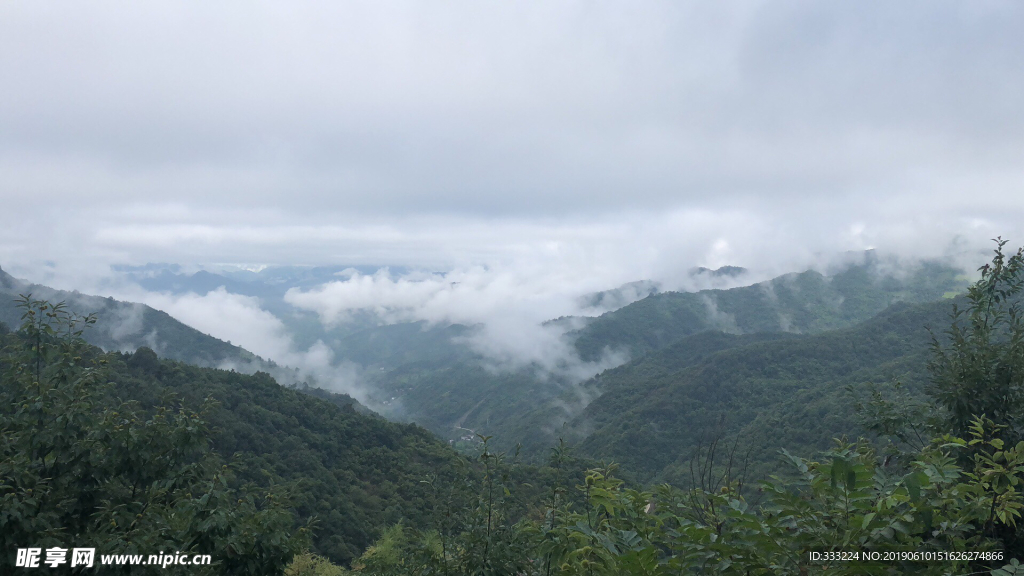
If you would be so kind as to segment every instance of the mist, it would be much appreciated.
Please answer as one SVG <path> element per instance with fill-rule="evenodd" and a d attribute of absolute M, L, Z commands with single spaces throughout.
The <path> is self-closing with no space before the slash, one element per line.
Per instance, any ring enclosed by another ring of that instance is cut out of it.
<path fill-rule="evenodd" d="M 201 330 L 285 365 L 301 368 L 338 389 L 359 392 L 360 370 L 335 354 L 337 337 L 369 314 L 379 323 L 422 322 L 426 329 L 457 323 L 473 330 L 462 342 L 497 370 L 537 369 L 556 378 L 578 379 L 624 359 L 616 350 L 594 366 L 578 360 L 565 339 L 573 324 L 550 319 L 594 316 L 657 290 L 692 290 L 755 283 L 787 272 L 834 267 L 850 255 L 873 249 L 901 267 L 922 259 L 940 259 L 970 271 L 983 262 L 995 236 L 1024 241 L 1024 71 L 1024 6 L 1009 1 L 824 4 L 799 1 L 653 2 L 627 9 L 611 2 L 510 5 L 314 2 L 284 6 L 197 3 L 127 6 L 114 2 L 4 5 L 0 10 L 0 205 L 0 265 L 17 276 L 59 288 L 147 303 Z M 152 263 L 173 263 L 179 272 L 274 266 L 352 266 L 360 269 L 315 285 L 291 286 L 280 303 L 224 289 L 193 293 L 142 290 L 119 270 Z M 728 265 L 748 269 L 740 278 L 718 278 L 691 271 Z M 595 303 L 590 295 L 643 281 Z M 315 317 L 318 326 L 300 325 L 292 313 Z"/>

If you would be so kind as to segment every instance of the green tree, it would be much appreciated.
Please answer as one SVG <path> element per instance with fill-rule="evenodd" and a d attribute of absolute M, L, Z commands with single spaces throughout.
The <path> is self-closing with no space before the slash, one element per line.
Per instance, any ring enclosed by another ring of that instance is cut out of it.
<path fill-rule="evenodd" d="M 968 288 L 966 310 L 954 306 L 951 328 L 946 331 L 948 344 L 933 337 L 933 359 L 929 367 L 932 378 L 931 394 L 947 416 L 947 426 L 954 435 L 965 435 L 976 416 L 984 415 L 1001 426 L 1001 433 L 1015 440 L 1022 437 L 1021 423 L 1024 416 L 1024 325 L 1020 309 L 1020 296 L 1024 281 L 1024 248 L 1008 255 L 1003 251 L 1007 241 L 999 238 L 992 262 L 980 268 L 981 279 Z"/>
<path fill-rule="evenodd" d="M 118 401 L 106 379 L 106 356 L 83 342 L 82 332 L 96 320 L 93 316 L 80 317 L 69 311 L 63 303 L 53 304 L 23 296 L 19 303 L 24 313 L 20 331 L 2 337 L 5 344 L 0 362 L 0 546 L 12 567 L 17 547 L 94 547 L 98 554 L 155 554 L 173 552 L 211 555 L 213 562 L 207 574 L 279 574 L 305 542 L 304 530 L 292 531 L 294 520 L 285 503 L 272 493 L 235 485 L 232 469 L 210 449 L 203 413 L 210 405 L 196 411 L 176 406 L 167 396 L 152 410 L 144 412 L 138 404 Z M 124 573 L 159 573 L 160 568 L 124 567 Z"/>
<path fill-rule="evenodd" d="M 527 573 L 531 569 L 529 532 L 512 516 L 511 467 L 504 454 L 491 451 L 490 437 L 480 436 L 481 443 L 477 469 L 481 476 L 471 485 L 477 492 L 445 489 L 432 480 L 436 488 L 446 493 L 437 497 L 436 520 L 432 529 L 417 530 L 399 523 L 385 530 L 383 534 L 353 565 L 359 571 L 376 576 L 434 575 L 439 576 L 501 576 Z"/>

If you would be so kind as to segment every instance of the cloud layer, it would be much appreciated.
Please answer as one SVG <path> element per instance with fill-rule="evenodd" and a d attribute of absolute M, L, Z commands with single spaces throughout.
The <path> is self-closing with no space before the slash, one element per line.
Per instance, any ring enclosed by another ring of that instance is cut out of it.
<path fill-rule="evenodd" d="M 0 158 L 5 200 L 26 213 L 48 202 L 136 208 L 145 220 L 208 225 L 198 213 L 245 207 L 292 225 L 324 225 L 339 214 L 470 214 L 482 217 L 535 217 L 677 207 L 734 208 L 758 198 L 792 206 L 813 200 L 912 197 L 953 211 L 978 204 L 967 192 L 985 190 L 987 209 L 1020 208 L 1024 80 L 1020 67 L 1024 7 L 1015 2 L 860 2 L 851 4 L 799 2 L 654 2 L 626 9 L 618 3 L 570 1 L 547 4 L 312 2 L 285 6 L 231 2 L 126 6 L 121 3 L 9 4 L 0 9 L 0 70 L 9 88 L 0 93 Z"/>
<path fill-rule="evenodd" d="M 33 281 L 107 294 L 112 263 L 399 265 L 422 271 L 420 277 L 360 276 L 289 297 L 331 323 L 356 306 L 376 307 L 391 318 L 482 323 L 496 334 L 576 311 L 577 296 L 645 278 L 688 289 L 692 266 L 744 265 L 758 278 L 822 264 L 841 252 L 873 247 L 902 257 L 948 257 L 973 265 L 993 235 L 1024 241 L 1024 41 L 1024 5 L 1007 0 L 826 3 L 802 1 L 648 2 L 638 5 L 572 0 L 551 3 L 405 2 L 201 3 L 6 3 L 0 11 L 0 265 Z M 199 297 L 144 295 L 140 298 L 269 357 L 301 354 L 259 303 L 223 292 Z M 525 353 L 555 348 L 544 332 L 508 345 Z"/>

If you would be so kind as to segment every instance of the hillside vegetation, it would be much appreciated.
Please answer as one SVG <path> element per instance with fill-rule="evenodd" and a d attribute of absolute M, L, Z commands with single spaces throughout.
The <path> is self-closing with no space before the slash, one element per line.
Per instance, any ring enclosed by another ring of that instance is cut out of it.
<path fill-rule="evenodd" d="M 814 271 L 789 274 L 754 285 L 723 290 L 705 290 L 697 292 L 667 292 L 656 294 L 596 318 L 577 334 L 575 342 L 581 356 L 586 359 L 598 358 L 607 349 L 625 349 L 633 359 L 649 351 L 660 349 L 686 336 L 709 330 L 740 334 L 770 332 L 815 333 L 847 326 L 869 319 L 896 302 L 927 302 L 941 299 L 949 292 L 962 291 L 966 284 L 966 278 L 956 269 L 936 263 L 924 262 L 908 270 L 896 270 L 880 261 L 869 251 L 863 263 L 850 265 L 829 275 Z"/>
<path fill-rule="evenodd" d="M 60 545 L 62 530 L 80 540 L 98 537 L 118 551 L 150 547 L 215 552 L 221 559 L 213 573 L 322 574 L 437 575 L 490 574 L 599 575 L 875 573 L 941 574 L 1002 567 L 1024 551 L 1016 525 L 1024 506 L 1024 424 L 1024 329 L 1016 309 L 1024 275 L 1024 256 L 1001 253 L 962 297 L 946 298 L 964 282 L 951 269 L 925 266 L 899 280 L 863 264 L 829 276 L 806 272 L 750 287 L 691 294 L 659 293 L 591 321 L 574 333 L 580 354 L 630 341 L 632 360 L 580 383 L 532 369 L 497 373 L 459 342 L 473 336 L 473 327 L 396 325 L 345 336 L 345 346 L 400 408 L 440 433 L 470 436 L 459 452 L 425 429 L 363 413 L 348 396 L 283 386 L 265 372 L 248 375 L 162 359 L 150 348 L 107 353 L 81 342 L 91 332 L 63 326 L 101 324 L 68 308 L 28 299 L 1 325 L 4 447 L 0 532 Z M 852 547 L 860 551 L 975 550 L 988 554 L 939 564 L 908 558 L 891 563 L 823 564 L 807 557 L 807 550 L 837 551 Z M 65 462 L 61 484 L 50 481 L 54 462 Z M 201 537 L 205 526 L 217 526 L 217 537 Z M 519 462 L 517 444 L 523 444 L 527 463 Z M 631 332 L 655 334 L 633 342 Z M 146 444 L 130 451 L 134 437 Z"/>
<path fill-rule="evenodd" d="M 337 404 L 280 385 L 266 373 L 248 375 L 158 359 L 152 351 L 144 347 L 133 354 L 117 354 L 110 359 L 110 377 L 120 398 L 138 400 L 144 408 L 157 408 L 168 393 L 193 407 L 210 398 L 217 403 L 204 416 L 211 429 L 211 446 L 222 455 L 242 454 L 240 477 L 263 485 L 294 483 L 293 506 L 298 518 L 317 517 L 312 532 L 314 550 L 340 562 L 357 556 L 372 540 L 382 526 L 403 520 L 413 526 L 422 525 L 433 504 L 431 493 L 421 481 L 433 474 L 452 482 L 466 473 L 458 468 L 465 464 L 447 445 L 417 425 L 391 423 L 377 416 L 360 413 L 344 402 Z"/>
<path fill-rule="evenodd" d="M 227 482 L 215 498 L 202 499 L 225 508 L 220 523 L 238 521 L 241 537 L 274 539 L 263 568 L 252 569 L 261 556 L 229 554 L 222 548 L 232 543 L 199 538 L 194 524 L 171 534 L 152 527 L 134 529 L 136 522 L 103 529 L 109 553 L 163 549 L 220 555 L 214 573 L 271 573 L 300 546 L 335 563 L 349 563 L 390 525 L 399 522 L 412 529 L 431 527 L 444 504 L 479 488 L 481 463 L 460 455 L 419 425 L 390 422 L 359 407 L 350 397 L 319 390 L 282 386 L 267 373 L 246 374 L 163 359 L 146 346 L 132 353 L 105 353 L 82 339 L 97 319 L 45 301 L 24 299 L 15 304 L 21 315 L 17 332 L 0 323 L 0 426 L 5 440 L 0 482 L 4 511 L 0 515 L 0 530 L 16 540 L 34 533 L 41 544 L 95 543 L 96 525 L 70 523 L 62 514 L 105 519 L 104 502 L 86 497 L 94 478 L 77 476 L 90 473 L 72 461 L 62 468 L 70 497 L 82 501 L 79 509 L 49 512 L 62 501 L 37 498 L 57 462 L 73 449 L 73 459 L 92 458 L 108 477 L 103 483 L 132 485 L 131 496 L 103 494 L 119 507 L 137 510 L 148 523 L 161 524 L 166 519 L 146 517 L 146 509 L 164 515 L 203 497 L 195 482 Z M 550 467 L 500 465 L 520 488 L 507 505 L 517 519 L 535 507 L 556 476 Z M 181 491 L 166 495 L 159 482 L 182 467 Z M 234 514 L 226 504 L 236 494 L 257 503 Z M 582 463 L 561 477 L 582 480 Z M 151 508 L 150 493 L 166 498 Z M 246 521 L 267 523 L 264 527 L 246 525 Z M 72 421 L 80 429 L 67 434 Z M 192 478 L 198 469 L 209 475 Z"/>
<path fill-rule="evenodd" d="M 687 337 L 674 344 L 605 373 L 586 384 L 601 391 L 564 433 L 581 439 L 582 453 L 618 462 L 647 481 L 688 482 L 688 462 L 699 445 L 719 438 L 730 444 L 738 441 L 744 456 L 748 454 L 752 472 L 768 473 L 777 462 L 778 449 L 787 448 L 799 453 L 811 453 L 827 448 L 833 437 L 863 434 L 853 407 L 870 396 L 870 383 L 883 385 L 899 380 L 906 389 L 921 395 L 926 379 L 930 336 L 927 326 L 940 331 L 953 307 L 948 300 L 932 304 L 895 304 L 877 317 L 852 327 L 813 335 L 767 334 L 740 336 L 711 331 Z"/>
<path fill-rule="evenodd" d="M 582 322 L 586 325 L 566 335 L 579 359 L 566 362 L 595 361 L 612 352 L 637 361 L 690 337 L 685 343 L 656 357 L 672 364 L 671 356 L 700 348 L 700 333 L 813 335 L 865 322 L 894 304 L 934 301 L 963 290 L 967 282 L 961 272 L 944 265 L 926 263 L 896 272 L 868 253 L 864 262 L 842 268 L 829 276 L 813 271 L 787 275 L 762 283 L 732 289 L 657 293 L 619 309 Z M 576 371 L 553 372 L 537 366 L 493 370 L 491 362 L 458 343 L 474 337 L 472 327 L 433 327 L 406 325 L 372 329 L 349 336 L 348 340 L 380 344 L 373 353 L 360 352 L 355 358 L 369 368 L 365 374 L 386 404 L 379 409 L 389 417 L 416 421 L 444 438 L 454 439 L 466 435 L 466 429 L 494 436 L 499 446 L 509 449 L 521 442 L 528 456 L 538 457 L 563 434 L 562 425 L 571 421 L 576 438 L 590 425 L 588 418 L 599 416 L 600 405 L 580 419 L 579 411 L 605 388 L 592 382 L 578 386 Z M 596 457 L 614 457 L 619 453 L 598 451 L 599 442 L 588 443 L 587 454 Z M 643 389 L 641 373 L 631 372 L 635 390 Z M 924 320 L 911 328 L 923 334 Z M 633 402 L 625 398 L 616 409 L 620 410 Z M 864 367 L 873 359 L 865 356 Z"/>
<path fill-rule="evenodd" d="M 233 459 L 233 481 L 238 485 L 249 483 L 286 495 L 294 520 L 288 521 L 290 531 L 315 518 L 309 530 L 311 549 L 341 563 L 358 556 L 385 525 L 402 520 L 411 526 L 424 525 L 427 512 L 433 509 L 433 492 L 421 481 L 432 476 L 453 484 L 466 476 L 466 461 L 429 433 L 416 425 L 398 424 L 355 411 L 347 397 L 322 399 L 282 386 L 265 373 L 249 375 L 159 359 L 153 351 L 144 347 L 132 354 L 106 354 L 61 335 L 61 328 L 52 318 L 53 330 L 43 338 L 55 349 L 70 349 L 62 358 L 72 372 L 90 375 L 88 381 L 74 380 L 74 413 L 89 406 L 119 406 L 122 414 L 134 413 L 142 421 L 178 407 L 194 415 L 196 430 L 208 430 L 204 437 L 195 438 L 197 448 L 208 445 L 210 466 Z M 10 395 L 31 394 L 34 384 L 19 393 L 17 370 L 33 364 L 20 364 L 18 358 L 38 348 L 24 328 L 17 333 L 1 334 L 4 407 L 0 408 L 5 440 L 19 420 L 18 404 Z M 25 484 L 5 476 L 0 491 L 7 511 L 16 509 L 20 498 L 30 498 L 14 488 Z M 71 394 L 72 387 L 56 373 L 43 383 L 43 393 L 49 396 Z M 48 304 L 32 300 L 34 319 L 50 314 Z M 57 370 L 56 359 L 42 358 L 42 373 Z M 44 431 L 41 424 L 21 432 L 39 438 Z M 40 464 L 59 453 L 42 452 Z M 0 528 L 12 522 L 0 515 Z M 111 446 L 104 446 L 96 456 L 110 452 Z M 60 412 L 52 416 L 60 427 Z M 29 455 L 6 452 L 6 457 Z M 163 441 L 175 442 L 173 433 Z M 85 440 L 75 440 L 81 450 Z M 126 457 L 143 458 L 130 452 Z M 126 545 L 133 546 L 130 533 Z"/>
<path fill-rule="evenodd" d="M 251 365 L 268 369 L 271 365 L 248 351 L 203 333 L 176 320 L 166 313 L 145 305 L 60 290 L 19 280 L 0 269 L 0 321 L 11 327 L 20 326 L 22 313 L 16 303 L 19 295 L 31 295 L 37 299 L 55 303 L 64 302 L 69 309 L 80 315 L 96 314 L 96 324 L 83 335 L 87 342 L 108 351 L 133 351 L 141 347 L 149 347 L 165 357 L 197 365 L 214 367 L 229 364 L 238 366 Z"/>

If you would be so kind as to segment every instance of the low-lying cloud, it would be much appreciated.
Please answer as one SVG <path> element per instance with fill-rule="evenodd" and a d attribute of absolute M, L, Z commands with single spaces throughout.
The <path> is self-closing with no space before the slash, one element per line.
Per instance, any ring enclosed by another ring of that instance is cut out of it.
<path fill-rule="evenodd" d="M 369 276 L 353 272 L 348 277 L 308 290 L 290 289 L 285 296 L 285 301 L 298 308 L 315 312 L 324 324 L 331 325 L 346 322 L 354 312 L 371 311 L 384 323 L 425 322 L 429 325 L 461 324 L 472 328 L 471 335 L 460 337 L 457 341 L 483 356 L 493 370 L 514 370 L 534 366 L 544 372 L 578 381 L 625 360 L 612 354 L 597 363 L 583 363 L 564 336 L 570 326 L 563 323 L 545 324 L 546 320 L 581 313 L 578 296 L 594 289 L 599 279 L 578 275 L 572 269 L 554 270 L 535 264 L 525 266 L 502 265 L 491 267 L 477 266 L 440 273 L 416 273 L 398 277 L 385 270 Z"/>
<path fill-rule="evenodd" d="M 357 368 L 337 358 L 329 346 L 319 340 L 305 350 L 298 348 L 291 333 L 281 320 L 263 308 L 258 298 L 229 293 L 222 287 L 202 295 L 193 293 L 175 294 L 164 292 L 152 292 L 126 286 L 116 294 L 119 298 L 143 303 L 166 312 L 176 319 L 200 331 L 243 348 L 263 358 L 292 369 L 298 369 L 298 374 L 288 374 L 282 371 L 275 374 L 284 384 L 302 380 L 312 380 L 320 387 L 333 391 L 347 393 L 359 399 L 365 398 L 365 391 L 359 383 Z M 122 330 L 137 332 L 141 327 L 139 319 L 125 318 Z M 250 371 L 264 366 L 226 364 L 220 367 Z"/>

